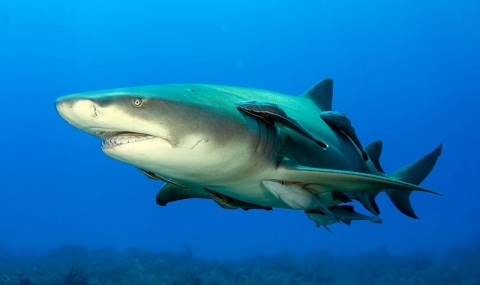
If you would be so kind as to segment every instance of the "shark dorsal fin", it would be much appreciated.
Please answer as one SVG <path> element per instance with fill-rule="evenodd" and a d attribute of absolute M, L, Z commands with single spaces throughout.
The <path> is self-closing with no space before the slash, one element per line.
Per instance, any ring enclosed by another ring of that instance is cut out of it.
<path fill-rule="evenodd" d="M 314 102 L 322 111 L 332 111 L 333 85 L 333 80 L 328 78 L 319 82 L 310 89 L 303 94 L 302 93 L 302 97 L 308 98 Z"/>
<path fill-rule="evenodd" d="M 375 141 L 366 146 L 364 149 L 367 154 L 378 171 L 385 173 L 381 166 L 380 162 L 380 158 L 382 151 L 383 147 L 383 143 L 379 140 L 380 141 Z"/>

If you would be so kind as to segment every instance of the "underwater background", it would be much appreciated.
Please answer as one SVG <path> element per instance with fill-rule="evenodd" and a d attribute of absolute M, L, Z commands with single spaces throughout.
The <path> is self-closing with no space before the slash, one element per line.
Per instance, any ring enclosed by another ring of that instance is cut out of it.
<path fill-rule="evenodd" d="M 119 1 L 0 0 L 0 147 L 0 284 L 302 284 L 480 284 L 480 191 L 478 182 L 480 153 L 480 1 L 406 1 L 235 0 L 231 1 L 153 0 Z M 129 86 L 176 83 L 205 83 L 254 87 L 295 95 L 301 94 L 326 76 L 335 79 L 333 109 L 347 113 L 364 145 L 380 138 L 385 143 L 381 163 L 388 174 L 428 153 L 444 141 L 443 153 L 434 169 L 421 186 L 440 192 L 443 196 L 413 192 L 411 199 L 419 221 L 399 213 L 383 193 L 377 199 L 384 221 L 382 225 L 359 221 L 349 226 L 338 224 L 330 226 L 334 234 L 318 228 L 300 211 L 276 209 L 272 211 L 226 211 L 210 200 L 185 200 L 160 207 L 155 204 L 155 195 L 163 183 L 149 179 L 133 167 L 108 158 L 100 150 L 101 141 L 70 126 L 57 114 L 53 104 L 56 98 L 69 93 Z"/>

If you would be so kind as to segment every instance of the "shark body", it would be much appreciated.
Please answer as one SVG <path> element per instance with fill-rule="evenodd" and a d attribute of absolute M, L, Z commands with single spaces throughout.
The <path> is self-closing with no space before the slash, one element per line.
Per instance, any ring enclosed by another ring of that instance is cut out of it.
<path fill-rule="evenodd" d="M 292 96 L 271 91 L 250 88 L 195 84 L 162 85 L 115 89 L 74 94 L 58 98 L 55 105 L 60 115 L 72 125 L 103 140 L 102 151 L 108 156 L 136 167 L 149 177 L 167 182 L 157 194 L 156 203 L 163 206 L 170 202 L 184 199 L 201 198 L 211 199 L 225 209 L 265 209 L 280 208 L 305 210 L 307 214 L 324 215 L 326 219 L 316 218 L 317 227 L 323 221 L 341 221 L 348 212 L 348 219 L 369 220 L 352 214 L 353 209 L 339 211 L 337 205 L 357 200 L 376 217 L 380 212 L 374 198 L 384 190 L 398 209 L 409 217 L 417 218 L 410 204 L 409 197 L 412 191 L 436 192 L 418 186 L 431 171 L 441 153 L 441 145 L 428 155 L 390 175 L 386 175 L 379 164 L 382 142 L 375 142 L 363 148 L 346 114 L 332 111 L 333 81 L 325 78 L 301 96 Z"/>

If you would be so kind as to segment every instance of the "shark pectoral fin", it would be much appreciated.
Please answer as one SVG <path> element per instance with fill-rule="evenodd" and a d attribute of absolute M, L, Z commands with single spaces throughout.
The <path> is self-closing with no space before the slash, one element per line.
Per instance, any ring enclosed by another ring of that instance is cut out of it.
<path fill-rule="evenodd" d="M 385 176 L 379 176 L 370 174 L 355 172 L 329 169 L 315 168 L 300 166 L 288 165 L 288 162 L 284 162 L 283 166 L 279 167 L 275 173 L 275 177 L 269 179 L 295 182 L 305 184 L 315 184 L 321 187 L 315 187 L 315 194 L 320 194 L 326 192 L 330 192 L 334 190 L 338 190 L 346 193 L 351 192 L 357 192 L 386 189 L 405 190 L 415 190 L 437 194 L 436 192 L 407 182 L 401 181 Z"/>
<path fill-rule="evenodd" d="M 443 143 L 441 143 L 435 150 L 418 160 L 394 172 L 390 176 L 403 181 L 414 184 L 419 184 L 427 177 L 435 165 L 442 151 L 442 147 Z M 401 191 L 401 192 L 388 188 L 385 191 L 392 202 L 399 211 L 412 218 L 418 219 L 418 217 L 414 211 L 409 198 L 412 191 Z M 434 193 L 439 195 L 439 193 Z"/>
<path fill-rule="evenodd" d="M 383 146 L 383 142 L 379 140 L 380 141 L 375 141 L 371 143 L 364 148 L 365 151 L 376 168 L 376 169 L 382 173 L 386 173 L 385 172 L 381 166 L 380 161 L 380 157 L 382 152 Z"/>
<path fill-rule="evenodd" d="M 194 187 L 196 188 L 185 188 L 182 186 L 178 186 L 174 184 L 167 183 L 160 189 L 156 196 L 156 203 L 161 206 L 164 206 L 171 202 L 187 199 L 195 198 L 199 198 L 210 199 L 210 197 L 207 192 L 200 188 Z"/>
<path fill-rule="evenodd" d="M 346 114 L 340 112 L 330 111 L 322 111 L 320 116 L 326 123 L 335 129 L 339 131 L 350 139 L 355 146 L 361 151 L 363 158 L 365 162 L 369 159 L 368 155 L 363 148 L 361 143 L 351 123 Z"/>
<path fill-rule="evenodd" d="M 316 142 L 322 148 L 326 149 L 328 146 L 325 142 L 318 140 L 300 125 L 295 119 L 288 116 L 284 110 L 279 107 L 275 104 L 266 102 L 247 101 L 237 103 L 237 107 L 239 110 L 251 115 L 261 118 L 268 123 L 273 124 L 279 124 L 291 129 Z"/>

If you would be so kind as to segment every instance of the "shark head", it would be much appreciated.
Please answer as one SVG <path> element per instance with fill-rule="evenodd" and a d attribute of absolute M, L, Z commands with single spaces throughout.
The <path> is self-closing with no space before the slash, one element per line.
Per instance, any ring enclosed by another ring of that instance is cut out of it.
<path fill-rule="evenodd" d="M 193 175 L 204 167 L 209 167 L 209 163 L 218 163 L 219 159 L 211 156 L 221 154 L 222 148 L 228 146 L 228 139 L 235 130 L 222 130 L 222 120 L 218 120 L 218 114 L 211 110 L 203 104 L 199 104 L 195 91 L 184 86 L 166 85 L 160 86 L 118 89 L 103 91 L 82 93 L 69 95 L 59 98 L 55 104 L 58 113 L 69 123 L 77 128 L 95 136 L 103 140 L 101 149 L 106 155 L 118 160 L 152 172 L 159 173 L 172 177 Z"/>

